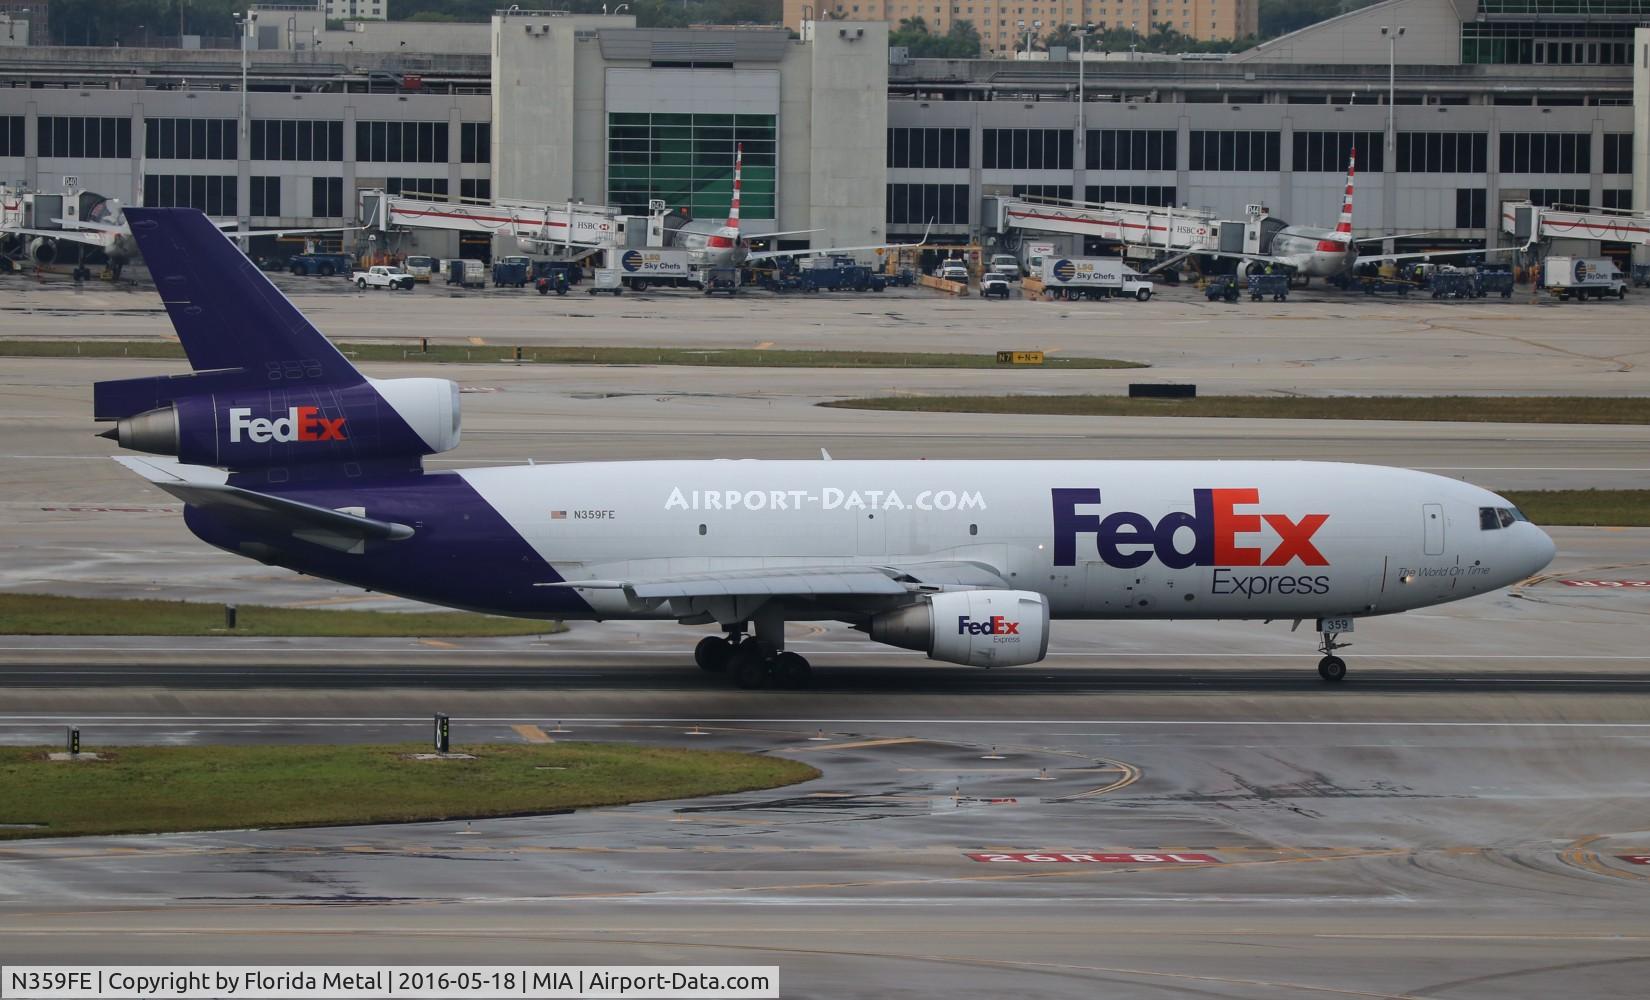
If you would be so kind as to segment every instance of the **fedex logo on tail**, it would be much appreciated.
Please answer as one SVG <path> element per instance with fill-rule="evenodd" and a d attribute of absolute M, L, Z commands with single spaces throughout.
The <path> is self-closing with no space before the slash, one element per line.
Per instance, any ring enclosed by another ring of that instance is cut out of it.
<path fill-rule="evenodd" d="M 1329 518 L 1329 514 L 1308 514 L 1297 519 L 1282 513 L 1266 513 L 1255 510 L 1261 502 L 1258 488 L 1193 489 L 1193 511 L 1172 511 L 1155 522 L 1142 514 L 1123 510 L 1107 514 L 1080 512 L 1077 508 L 1102 505 L 1101 490 L 1088 488 L 1057 488 L 1052 490 L 1054 566 L 1075 566 L 1078 535 L 1093 535 L 1098 557 L 1109 566 L 1125 569 L 1139 568 L 1155 556 L 1166 568 L 1270 566 L 1285 566 L 1297 561 L 1304 566 L 1325 566 L 1329 564 L 1312 539 Z M 1263 524 L 1277 534 L 1277 543 L 1268 549 L 1262 547 Z"/>
<path fill-rule="evenodd" d="M 1000 615 L 994 615 L 985 620 L 976 620 L 969 616 L 963 615 L 958 617 L 958 634 L 987 635 L 1000 636 L 1005 635 L 1019 635 L 1019 622 L 1009 621 Z"/>
<path fill-rule="evenodd" d="M 230 443 L 240 443 L 244 437 L 253 443 L 345 441 L 345 417 L 329 418 L 321 416 L 319 408 L 314 406 L 298 406 L 289 408 L 287 417 L 274 419 L 252 417 L 252 408 L 234 407 L 229 410 Z"/>

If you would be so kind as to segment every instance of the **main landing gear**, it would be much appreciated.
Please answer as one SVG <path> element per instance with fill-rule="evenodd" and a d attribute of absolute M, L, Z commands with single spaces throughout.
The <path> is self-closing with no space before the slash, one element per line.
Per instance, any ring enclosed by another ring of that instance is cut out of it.
<path fill-rule="evenodd" d="M 1318 670 L 1321 678 L 1327 682 L 1341 682 L 1346 674 L 1345 660 L 1333 654 L 1335 650 L 1351 645 L 1350 643 L 1336 641 L 1340 633 L 1336 632 L 1321 632 L 1320 650 L 1325 654 L 1319 663 Z"/>
<path fill-rule="evenodd" d="M 695 661 L 702 670 L 713 673 L 727 673 L 740 688 L 757 689 L 773 686 L 790 689 L 807 688 L 811 680 L 811 668 L 807 660 L 798 654 L 784 650 L 771 640 L 746 635 L 742 626 L 728 628 L 726 637 L 708 636 L 700 640 L 694 651 Z"/>

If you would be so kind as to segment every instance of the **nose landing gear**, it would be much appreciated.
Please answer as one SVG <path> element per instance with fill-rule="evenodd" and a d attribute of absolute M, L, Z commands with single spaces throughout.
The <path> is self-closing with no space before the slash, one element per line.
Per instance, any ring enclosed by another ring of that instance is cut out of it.
<path fill-rule="evenodd" d="M 1334 655 L 1334 651 L 1351 645 L 1351 643 L 1337 641 L 1340 633 L 1336 632 L 1321 632 L 1320 650 L 1325 654 L 1319 663 L 1318 670 L 1321 678 L 1327 682 L 1340 682 L 1345 678 L 1346 666 L 1344 659 Z"/>

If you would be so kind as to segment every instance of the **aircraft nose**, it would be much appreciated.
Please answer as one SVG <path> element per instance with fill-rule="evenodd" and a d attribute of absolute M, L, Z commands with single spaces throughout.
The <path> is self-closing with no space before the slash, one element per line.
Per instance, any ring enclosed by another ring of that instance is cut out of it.
<path fill-rule="evenodd" d="M 1520 556 L 1523 563 L 1522 577 L 1533 576 L 1548 566 L 1556 555 L 1556 545 L 1548 534 L 1540 528 L 1526 522 L 1522 527 L 1528 529 L 1520 533 L 1524 536 L 1520 541 Z"/>

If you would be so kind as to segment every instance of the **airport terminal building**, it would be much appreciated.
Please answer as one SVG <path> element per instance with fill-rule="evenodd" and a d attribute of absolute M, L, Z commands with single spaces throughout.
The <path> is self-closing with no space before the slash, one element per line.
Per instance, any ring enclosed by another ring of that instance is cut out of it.
<path fill-rule="evenodd" d="M 987 197 L 1014 194 L 1206 208 L 1232 219 L 1257 204 L 1294 223 L 1334 222 L 1351 148 L 1359 150 L 1355 225 L 1360 234 L 1426 232 L 1429 245 L 1498 245 L 1499 203 L 1513 200 L 1643 209 L 1650 207 L 1650 32 L 1639 0 L 1574 5 L 1488 0 L 1389 0 L 1227 58 L 1171 58 L 1088 52 L 1089 59 L 953 60 L 890 60 L 886 21 L 823 20 L 788 29 L 641 29 L 628 17 L 510 10 L 487 24 L 355 23 L 338 32 L 305 6 L 264 7 L 244 69 L 237 49 L 0 48 L 0 180 L 52 192 L 73 176 L 81 188 L 146 205 L 188 205 L 257 227 L 356 224 L 359 191 L 378 189 L 483 205 L 495 198 L 604 204 L 639 213 L 655 198 L 702 219 L 726 213 L 735 145 L 745 147 L 744 222 L 753 233 L 812 230 L 802 244 L 859 245 L 920 235 L 929 221 L 944 241 L 992 243 L 982 211 Z M 487 239 L 418 231 L 398 238 L 402 250 L 485 256 Z"/>

